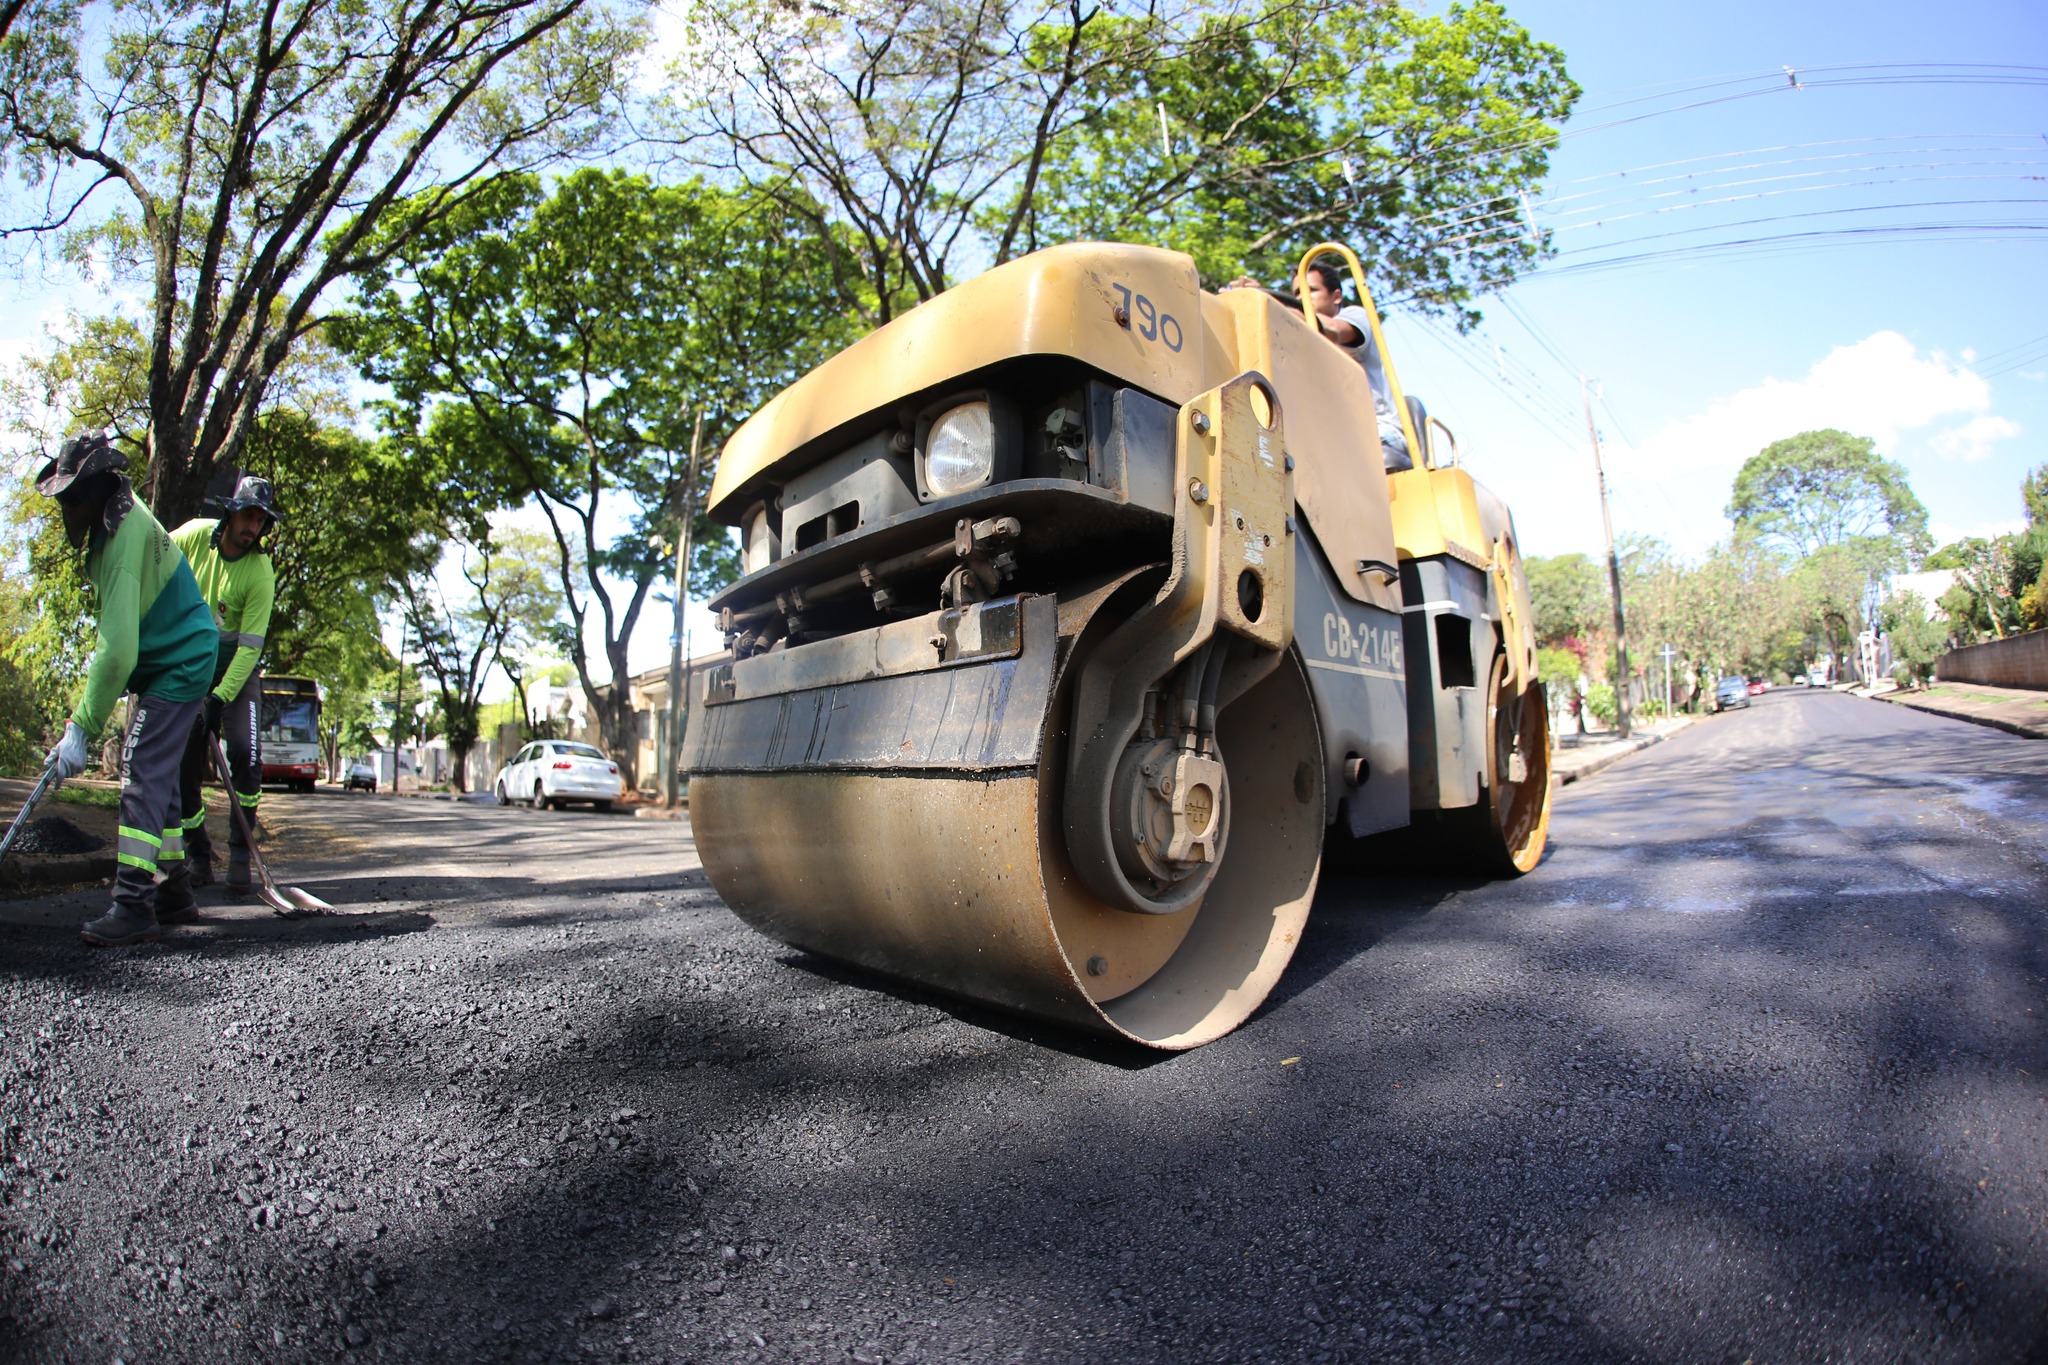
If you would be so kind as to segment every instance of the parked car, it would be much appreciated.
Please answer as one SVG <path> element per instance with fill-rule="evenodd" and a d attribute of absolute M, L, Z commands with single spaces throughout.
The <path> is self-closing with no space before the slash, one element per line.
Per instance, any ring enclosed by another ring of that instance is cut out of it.
<path fill-rule="evenodd" d="M 598 811 L 607 811 L 624 792 L 617 764 L 592 745 L 569 741 L 543 740 L 524 745 L 499 771 L 493 789 L 501 806 L 517 801 L 530 802 L 537 810 L 571 801 L 589 801 Z"/>
<path fill-rule="evenodd" d="M 1750 681 L 1747 690 L 1750 696 L 1764 695 L 1770 688 L 1767 679 L 1759 678 Z"/>
<path fill-rule="evenodd" d="M 1716 687 L 1715 710 L 1720 711 L 1739 707 L 1746 708 L 1751 705 L 1749 698 L 1749 683 L 1742 677 L 1727 677 L 1719 680 Z"/>
<path fill-rule="evenodd" d="M 374 794 L 377 789 L 377 777 L 375 767 L 367 760 L 359 759 L 349 763 L 344 776 L 344 791 L 362 790 Z"/>

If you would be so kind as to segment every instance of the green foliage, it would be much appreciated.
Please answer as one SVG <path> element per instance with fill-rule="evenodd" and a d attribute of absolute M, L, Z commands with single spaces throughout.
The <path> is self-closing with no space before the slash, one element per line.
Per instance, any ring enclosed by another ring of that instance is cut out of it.
<path fill-rule="evenodd" d="M 713 451 L 753 408 L 852 338 L 852 322 L 818 305 L 834 295 L 830 263 L 801 220 L 768 197 L 702 185 L 658 186 L 641 176 L 589 169 L 564 178 L 549 195 L 536 177 L 505 177 L 451 212 L 426 202 L 394 209 L 376 242 L 389 258 L 365 277 L 360 308 L 330 321 L 335 340 L 393 395 L 384 415 L 396 441 L 441 466 L 478 511 L 531 503 L 548 522 L 546 552 L 568 620 L 554 635 L 574 664 L 614 751 L 627 752 L 625 691 L 601 705 L 583 634 L 591 627 L 613 678 L 626 678 L 626 641 L 670 561 L 665 549 L 678 535 L 693 423 L 702 414 L 705 448 Z M 713 592 L 737 574 L 728 536 L 701 514 L 713 461 L 699 470 L 692 587 Z"/>
<path fill-rule="evenodd" d="M 24 774 L 37 766 L 47 747 L 45 740 L 54 732 L 53 713 L 44 706 L 35 686 L 35 674 L 18 652 L 34 614 L 29 597 L 21 585 L 21 576 L 10 573 L 0 578 L 0 772 Z"/>
<path fill-rule="evenodd" d="M 1605 725 L 1613 726 L 1618 720 L 1617 695 L 1614 685 L 1607 682 L 1600 682 L 1590 685 L 1585 694 L 1585 707 Z"/>
<path fill-rule="evenodd" d="M 272 479 L 285 518 L 268 539 L 278 586 L 264 666 L 273 673 L 357 678 L 389 657 L 378 638 L 380 612 L 393 598 L 397 585 L 438 561 L 448 521 L 467 515 L 458 489 L 442 487 L 432 462 L 411 458 L 393 442 L 374 442 L 293 411 L 277 411 L 260 419 L 245 453 L 244 469 Z"/>
<path fill-rule="evenodd" d="M 15 736 L 12 744 L 39 743 L 42 735 L 60 730 L 77 698 L 96 638 L 96 613 L 84 571 L 83 552 L 68 545 L 54 502 L 37 494 L 27 478 L 14 486 L 4 512 L 7 543 L 14 547 L 4 576 L 9 586 L 0 596 L 13 626 L 0 641 L 0 658 L 27 678 L 28 698 L 16 700 L 4 724 Z"/>
<path fill-rule="evenodd" d="M 62 803 L 105 809 L 118 809 L 120 796 L 119 787 L 66 785 L 58 790 L 52 799 Z"/>
<path fill-rule="evenodd" d="M 1948 631 L 1946 622 L 1933 617 L 1926 602 L 1912 591 L 1903 591 L 1887 599 L 1880 618 L 1890 640 L 1895 674 L 1905 685 L 1924 686 L 1932 677 L 1935 664 L 1948 649 Z"/>
<path fill-rule="evenodd" d="M 1999 638 L 2028 629 L 2027 608 L 2029 591 L 2040 571 L 2039 549 L 2034 548 L 2031 536 L 2002 536 L 1989 538 L 1968 537 L 1944 547 L 1929 560 L 1955 573 L 1956 585 L 1940 597 L 1939 606 L 1948 618 L 1958 643 L 1967 644 Z M 2029 579 L 2015 551 L 2023 546 L 2032 551 L 2029 557 L 2034 577 Z"/>
<path fill-rule="evenodd" d="M 488 537 L 479 544 L 458 541 L 451 550 L 466 591 L 454 600 L 448 599 L 441 585 L 442 575 L 430 567 L 407 579 L 400 593 L 405 619 L 424 670 L 435 682 L 438 731 L 445 739 L 455 764 L 455 787 L 465 786 L 467 757 L 485 730 L 480 715 L 480 697 L 490 665 L 501 664 L 524 698 L 520 659 L 552 633 L 560 605 L 546 572 L 546 538 L 530 530 L 509 527 L 495 542 Z"/>
<path fill-rule="evenodd" d="M 1903 467 L 1876 454 L 1874 440 L 1824 428 L 1777 441 L 1746 461 L 1736 478 L 1727 514 L 1742 529 L 1806 555 L 1831 547 L 1863 546 L 1860 553 L 1881 571 L 1903 567 L 1925 550 L 1927 512 L 1909 487 Z"/>
<path fill-rule="evenodd" d="M 1584 670 L 1583 662 L 1575 651 L 1564 647 L 1544 646 L 1538 649 L 1538 676 L 1547 685 L 1552 685 L 1554 689 L 1575 687 Z"/>
<path fill-rule="evenodd" d="M 277 596 L 263 662 L 267 672 L 313 676 L 333 695 L 361 685 L 390 664 L 379 638 L 379 613 L 404 575 L 438 558 L 445 520 L 468 515 L 462 489 L 450 485 L 433 461 L 410 459 L 396 445 L 368 442 L 336 424 L 355 410 L 343 389 L 348 375 L 316 333 L 305 338 L 271 385 L 275 404 L 258 414 L 242 452 L 243 466 L 274 481 L 286 516 L 267 541 L 277 576 Z M 0 386 L 0 395 L 16 428 L 30 437 L 30 466 L 64 437 L 82 429 L 109 429 L 139 470 L 146 457 L 146 348 L 136 327 L 121 318 L 72 319 L 65 339 L 45 353 L 30 356 Z M 40 698 L 28 729 L 60 720 L 91 653 L 94 612 L 84 590 L 81 556 L 64 546 L 51 504 L 23 484 L 7 513 L 11 541 L 26 546 L 21 563 L 40 608 L 0 648 L 36 681 Z"/>
<path fill-rule="evenodd" d="M 1360 244 L 1376 298 L 1474 323 L 1473 299 L 1502 287 L 1541 258 L 1547 245 L 1529 237 L 1515 196 L 1541 183 L 1556 132 L 1579 95 L 1558 48 L 1536 41 L 1498 5 L 1482 1 L 1430 15 L 1395 5 L 1282 5 L 1200 12 L 1189 40 L 1173 41 L 1173 23 L 1155 10 L 1107 19 L 1097 43 L 1128 43 L 1146 56 L 1097 68 L 1081 85 L 1078 104 L 1086 111 L 1048 151 L 1042 187 L 1026 216 L 1028 240 L 1096 239 L 1152 243 L 1187 251 L 1212 285 L 1241 274 L 1290 281 L 1302 250 L 1332 237 Z"/>
<path fill-rule="evenodd" d="M 2021 487 L 2022 499 L 2028 523 L 2032 527 L 2048 526 L 2048 463 L 2035 468 L 2023 479 Z"/>
<path fill-rule="evenodd" d="M 1526 561 L 1537 639 L 1547 644 L 1599 635 L 1611 622 L 1611 601 L 1605 571 L 1586 555 L 1574 553 L 1550 557 L 1530 557 Z"/>
<path fill-rule="evenodd" d="M 424 5 L 391 0 L 298 0 L 280 9 L 233 0 L 130 0 L 109 5 L 48 4 L 0 49 L 0 146 L 34 191 L 0 205 L 0 232 L 47 241 L 82 282 L 133 281 L 146 299 L 146 396 L 154 464 L 138 485 L 168 523 L 193 516 L 218 463 L 235 456 L 295 344 L 315 325 L 324 295 L 372 260 L 365 242 L 390 204 L 407 197 L 456 204 L 506 169 L 591 153 L 606 135 L 646 27 L 622 8 L 571 0 L 454 0 Z"/>
<path fill-rule="evenodd" d="M 1559 125 L 1579 95 L 1556 48 L 1536 42 L 1495 3 L 1455 4 L 1439 15 L 1353 0 L 1206 0 L 1170 9 L 1136 0 L 1067 8 L 932 0 L 816 6 L 738 0 L 692 10 L 689 47 L 676 61 L 678 140 L 705 170 L 779 196 L 821 236 L 829 223 L 852 229 L 826 238 L 839 299 L 875 324 L 946 289 L 961 272 L 1061 241 L 1092 238 L 1160 243 L 1191 252 L 1211 283 L 1248 271 L 1289 277 L 1299 252 L 1320 239 L 1343 236 L 1364 245 L 1376 292 L 1466 320 L 1472 299 L 1510 280 L 1547 249 L 1527 238 L 1516 195 L 1539 184 Z"/>

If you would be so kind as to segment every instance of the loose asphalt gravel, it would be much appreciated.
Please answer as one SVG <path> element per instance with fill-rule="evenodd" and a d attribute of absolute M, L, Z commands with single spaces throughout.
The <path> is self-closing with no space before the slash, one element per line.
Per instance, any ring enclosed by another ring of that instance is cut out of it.
<path fill-rule="evenodd" d="M 90 952 L 74 936 L 105 890 L 0 902 L 0 1359 L 126 1361 L 309 1359 L 791 1361 L 2048 1360 L 2047 745 L 1841 696 L 1797 694 L 1702 724 L 1560 794 L 1549 860 L 1517 883 L 1386 875 L 1368 865 L 1328 872 L 1300 955 L 1271 1002 L 1238 1033 L 1189 1055 L 1144 1057 L 882 983 L 759 938 L 709 892 L 682 824 L 381 798 L 265 798 L 277 870 L 347 912 L 291 925 L 208 901 L 206 922 L 139 951 Z"/>
<path fill-rule="evenodd" d="M 104 848 L 104 841 L 79 829 L 76 825 L 60 816 L 33 817 L 24 822 L 9 849 L 11 855 L 61 855 L 91 852 Z"/>

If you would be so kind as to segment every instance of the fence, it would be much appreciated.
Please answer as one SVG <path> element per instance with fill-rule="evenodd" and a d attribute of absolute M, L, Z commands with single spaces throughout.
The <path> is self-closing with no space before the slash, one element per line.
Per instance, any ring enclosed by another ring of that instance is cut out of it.
<path fill-rule="evenodd" d="M 1937 662 L 1935 676 L 1940 681 L 1971 682 L 1995 686 L 2048 690 L 2048 630 L 2039 630 L 1950 651 Z"/>

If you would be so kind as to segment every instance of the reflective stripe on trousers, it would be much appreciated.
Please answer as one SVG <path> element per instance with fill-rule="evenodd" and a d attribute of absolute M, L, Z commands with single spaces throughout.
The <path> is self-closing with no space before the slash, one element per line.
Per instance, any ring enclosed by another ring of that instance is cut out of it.
<path fill-rule="evenodd" d="M 122 824 L 118 826 L 117 841 L 117 862 L 153 875 L 158 871 L 158 860 L 163 840 L 157 835 Z"/>
<path fill-rule="evenodd" d="M 194 722 L 202 712 L 200 701 L 170 702 L 154 695 L 135 699 L 122 750 L 117 865 L 112 899 L 118 905 L 153 913 L 157 881 L 166 877 L 181 882 L 187 874 L 178 785 L 181 759 Z"/>

